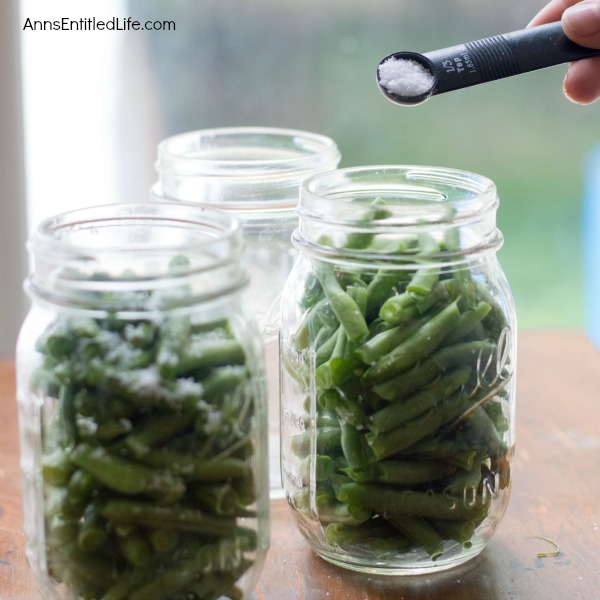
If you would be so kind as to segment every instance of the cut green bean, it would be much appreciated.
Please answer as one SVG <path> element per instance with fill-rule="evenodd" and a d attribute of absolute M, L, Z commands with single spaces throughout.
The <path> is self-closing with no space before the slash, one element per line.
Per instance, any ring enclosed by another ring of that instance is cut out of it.
<path fill-rule="evenodd" d="M 440 493 L 429 493 L 410 490 L 399 490 L 378 484 L 356 483 L 341 484 L 338 494 L 339 500 L 356 506 L 363 506 L 380 513 L 396 513 L 427 518 L 438 518 L 461 521 L 476 518 L 486 507 L 487 503 L 481 496 L 477 496 L 472 504 L 468 505 L 463 502 L 462 498 Z"/>
<path fill-rule="evenodd" d="M 343 469 L 356 482 L 375 482 L 406 486 L 412 486 L 435 481 L 448 476 L 456 471 L 456 467 L 443 461 L 427 460 L 410 461 L 406 460 L 383 460 L 362 468 Z"/>
<path fill-rule="evenodd" d="M 437 268 L 424 267 L 417 270 L 415 274 L 407 286 L 407 291 L 411 296 L 424 297 L 431 293 L 432 289 L 439 279 L 439 269 Z"/>
<path fill-rule="evenodd" d="M 185 485 L 182 479 L 174 475 L 168 470 L 158 471 L 111 454 L 105 449 L 99 446 L 95 447 L 81 444 L 70 453 L 70 459 L 74 464 L 83 468 L 98 480 L 111 489 L 123 494 L 135 495 L 142 494 L 165 499 L 172 502 L 181 497 L 185 491 Z"/>
<path fill-rule="evenodd" d="M 416 545 L 424 548 L 426 552 L 430 555 L 431 559 L 435 560 L 443 554 L 443 539 L 433 526 L 425 519 L 418 517 L 403 515 L 390 515 L 389 512 L 386 516 L 388 521 Z"/>
<path fill-rule="evenodd" d="M 318 275 L 325 294 L 336 317 L 344 329 L 350 341 L 360 341 L 368 335 L 368 328 L 363 314 L 354 300 L 341 288 L 334 275 L 332 270 L 324 269 Z"/>
<path fill-rule="evenodd" d="M 430 410 L 421 416 L 390 431 L 378 434 L 368 433 L 366 438 L 378 459 L 386 458 L 406 449 L 435 432 L 443 425 L 459 417 L 469 407 L 469 401 L 464 392 L 458 392 L 435 408 Z"/>
<path fill-rule="evenodd" d="M 467 381 L 472 371 L 470 367 L 466 366 L 458 369 L 439 379 L 407 399 L 388 405 L 370 417 L 370 428 L 375 434 L 386 432 L 409 422 L 427 411 L 461 388 Z"/>
<path fill-rule="evenodd" d="M 363 468 L 375 461 L 376 457 L 362 432 L 352 425 L 341 423 L 341 444 L 344 455 L 350 468 L 355 469 Z"/>
<path fill-rule="evenodd" d="M 235 519 L 231 517 L 215 515 L 194 509 L 180 507 L 175 505 L 169 506 L 160 506 L 147 502 L 114 499 L 107 502 L 100 508 L 100 513 L 107 519 L 115 524 L 136 525 L 146 527 L 152 527 L 159 523 L 164 527 L 168 526 L 176 530 L 201 533 L 207 535 L 222 536 L 232 534 L 236 528 Z"/>
<path fill-rule="evenodd" d="M 425 358 L 436 349 L 444 338 L 451 330 L 460 316 L 457 305 L 455 301 L 435 315 L 404 342 L 400 344 L 392 351 L 380 359 L 365 372 L 364 376 L 367 381 L 377 383 L 385 380 L 399 373 L 407 370 L 419 361 Z"/>
<path fill-rule="evenodd" d="M 406 537 L 399 532 L 393 531 L 384 519 L 373 519 L 358 525 L 352 525 L 341 523 L 330 523 L 326 529 L 326 540 L 329 545 L 347 550 L 354 548 L 367 549 L 377 558 L 383 558 L 409 550 L 412 544 Z"/>

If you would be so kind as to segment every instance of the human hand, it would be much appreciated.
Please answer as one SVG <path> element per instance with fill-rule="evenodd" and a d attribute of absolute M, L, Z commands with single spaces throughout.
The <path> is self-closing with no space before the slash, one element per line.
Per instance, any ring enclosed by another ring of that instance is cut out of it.
<path fill-rule="evenodd" d="M 539 25 L 560 20 L 566 35 L 574 42 L 582 46 L 593 48 L 600 48 L 600 0 L 551 0 L 534 18 L 528 26 Z M 567 99 L 580 104 L 590 104 L 600 98 L 600 56 L 572 62 L 569 66 L 563 85 L 563 90 Z"/>

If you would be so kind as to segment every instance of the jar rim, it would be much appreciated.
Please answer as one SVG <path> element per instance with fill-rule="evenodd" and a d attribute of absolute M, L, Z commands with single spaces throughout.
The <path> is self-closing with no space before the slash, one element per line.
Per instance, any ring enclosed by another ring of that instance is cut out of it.
<path fill-rule="evenodd" d="M 298 201 L 297 196 L 293 199 L 261 200 L 257 199 L 251 194 L 243 197 L 238 201 L 229 199 L 221 202 L 214 202 L 207 199 L 196 202 L 189 200 L 183 200 L 165 193 L 160 182 L 155 182 L 150 189 L 149 197 L 151 201 L 164 202 L 182 202 L 193 203 L 199 206 L 212 207 L 233 215 L 242 223 L 242 227 L 246 228 L 252 224 L 260 225 L 264 223 L 271 225 L 276 221 L 296 223 L 297 219 L 296 209 Z"/>
<path fill-rule="evenodd" d="M 270 127 L 239 127 L 213 128 L 191 131 L 171 136 L 158 143 L 158 159 L 155 165 L 158 172 L 171 172 L 184 176 L 263 177 L 270 172 L 274 176 L 278 173 L 287 177 L 292 173 L 313 170 L 316 164 L 327 164 L 333 160 L 339 161 L 340 154 L 336 144 L 332 139 L 324 135 L 300 130 Z"/>
<path fill-rule="evenodd" d="M 198 237 L 194 240 L 187 243 L 180 242 L 161 245 L 161 250 L 166 252 L 183 251 L 193 248 L 197 251 L 222 246 L 224 251 L 226 245 L 236 255 L 242 250 L 243 234 L 239 221 L 232 215 L 212 207 L 186 202 L 154 201 L 156 202 L 125 202 L 99 205 L 67 211 L 45 218 L 35 228 L 27 244 L 31 252 L 39 252 L 62 255 L 66 253 L 76 253 L 81 255 L 101 253 L 112 254 L 133 250 L 142 253 L 155 250 L 144 242 L 130 243 L 108 247 L 83 241 L 74 243 L 72 239 L 65 245 L 66 237 L 71 232 L 83 231 L 87 226 L 93 231 L 94 224 L 116 225 L 117 221 L 132 221 L 146 219 L 150 222 L 187 224 L 203 228 L 203 238 Z"/>
<path fill-rule="evenodd" d="M 333 262 L 340 260 L 404 266 L 427 261 L 449 265 L 477 260 L 479 254 L 497 250 L 502 244 L 503 238 L 496 226 L 495 215 L 499 201 L 495 185 L 489 178 L 466 171 L 451 168 L 409 165 L 372 165 L 346 168 L 319 174 L 306 179 L 300 187 L 299 224 L 291 240 L 302 252 Z M 426 237 L 430 241 L 422 245 Z"/>
<path fill-rule="evenodd" d="M 26 293 L 52 304 L 90 309 L 127 310 L 134 305 L 137 312 L 154 311 L 159 307 L 189 306 L 240 290 L 248 284 L 248 277 L 242 265 L 244 245 L 243 233 L 239 221 L 231 215 L 217 209 L 189 203 L 151 202 L 141 203 L 128 202 L 101 205 L 69 211 L 46 219 L 39 224 L 27 244 L 33 259 L 33 268 L 25 283 Z"/>
<path fill-rule="evenodd" d="M 344 168 L 314 175 L 304 180 L 300 189 L 300 200 L 298 211 L 300 218 L 324 219 L 339 224 L 351 224 L 360 222 L 361 226 L 378 228 L 416 225 L 421 223 L 436 224 L 448 223 L 449 219 L 456 223 L 479 219 L 482 214 L 496 209 L 498 202 L 496 186 L 490 178 L 468 171 L 444 167 L 409 165 L 374 165 Z M 387 217 L 365 223 L 366 208 L 377 198 L 382 198 L 387 212 Z"/>

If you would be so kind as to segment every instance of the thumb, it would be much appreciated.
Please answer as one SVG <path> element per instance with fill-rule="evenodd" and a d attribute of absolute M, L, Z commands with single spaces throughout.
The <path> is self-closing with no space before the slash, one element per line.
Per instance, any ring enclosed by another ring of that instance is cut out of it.
<path fill-rule="evenodd" d="M 562 25 L 566 35 L 573 41 L 580 45 L 592 48 L 600 48 L 600 0 L 583 0 L 564 10 L 562 17 Z"/>

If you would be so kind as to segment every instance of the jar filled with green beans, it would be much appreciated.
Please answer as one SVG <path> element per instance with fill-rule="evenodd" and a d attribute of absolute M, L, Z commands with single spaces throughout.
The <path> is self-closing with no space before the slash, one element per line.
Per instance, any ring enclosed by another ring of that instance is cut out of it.
<path fill-rule="evenodd" d="M 262 340 L 254 317 L 246 311 L 244 299 L 247 277 L 241 264 L 245 241 L 238 221 L 225 213 L 193 205 L 155 202 L 115 204 L 79 210 L 49 218 L 38 226 L 29 242 L 33 270 L 24 285 L 33 305 L 22 327 L 17 346 L 17 371 L 26 554 L 43 597 L 52 600 L 198 600 L 208 598 L 249 599 L 263 566 L 269 539 L 269 500 L 266 437 L 266 387 Z"/>
<path fill-rule="evenodd" d="M 451 169 L 413 166 L 373 166 L 337 170 L 306 179 L 300 191 L 299 224 L 292 237 L 300 256 L 284 288 L 280 339 L 282 474 L 286 496 L 298 528 L 318 556 L 352 570 L 384 574 L 425 574 L 452 568 L 480 554 L 501 521 L 509 499 L 514 438 L 516 320 L 510 289 L 495 254 L 503 242 L 495 220 L 499 200 L 493 181 L 475 174 Z"/>

